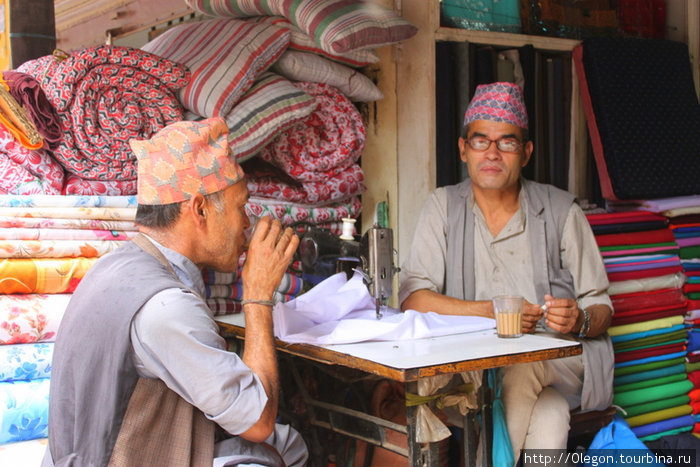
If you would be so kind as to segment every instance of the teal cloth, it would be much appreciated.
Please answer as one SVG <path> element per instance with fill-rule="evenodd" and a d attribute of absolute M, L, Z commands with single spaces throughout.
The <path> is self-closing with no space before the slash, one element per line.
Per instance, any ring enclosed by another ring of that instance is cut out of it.
<path fill-rule="evenodd" d="M 638 438 L 644 442 L 657 440 L 665 436 L 675 435 L 681 433 L 691 431 L 693 428 L 692 424 L 691 426 L 687 426 L 669 430 L 649 435 Z"/>
<path fill-rule="evenodd" d="M 638 372 L 620 376 L 616 376 L 614 380 L 614 385 L 617 391 L 618 386 L 636 382 L 639 381 L 658 378 L 665 376 L 679 374 L 686 374 L 686 366 L 683 362 L 678 364 L 651 370 Z"/>
<path fill-rule="evenodd" d="M 678 324 L 667 328 L 660 329 L 656 329 L 645 331 L 620 335 L 616 336 L 611 336 L 611 340 L 614 344 L 618 342 L 623 342 L 655 335 L 665 334 L 685 329 L 685 324 Z"/>
<path fill-rule="evenodd" d="M 685 362 L 685 358 L 682 357 L 661 361 L 642 364 L 621 368 L 615 368 L 614 373 L 615 379 L 619 376 L 656 369 L 663 368 Z"/>

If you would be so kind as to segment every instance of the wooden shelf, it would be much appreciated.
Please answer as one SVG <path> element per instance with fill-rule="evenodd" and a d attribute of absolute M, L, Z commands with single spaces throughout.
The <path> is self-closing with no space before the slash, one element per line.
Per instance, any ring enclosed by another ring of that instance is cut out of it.
<path fill-rule="evenodd" d="M 435 33 L 435 40 L 440 41 L 469 42 L 477 44 L 486 44 L 499 46 L 516 47 L 527 45 L 533 45 L 536 49 L 556 51 L 570 51 L 581 42 L 579 40 L 520 34 L 488 31 L 460 29 L 455 28 L 439 27 Z"/>

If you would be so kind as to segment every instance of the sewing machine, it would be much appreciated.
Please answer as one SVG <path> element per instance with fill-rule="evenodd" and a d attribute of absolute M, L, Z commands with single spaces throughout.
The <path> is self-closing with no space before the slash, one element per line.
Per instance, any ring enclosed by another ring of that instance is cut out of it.
<path fill-rule="evenodd" d="M 377 319 L 382 317 L 382 308 L 387 306 L 392 294 L 392 285 L 393 277 L 400 269 L 394 265 L 393 233 L 391 229 L 380 227 L 376 224 L 367 231 L 358 243 L 349 233 L 345 223 L 353 220 L 344 220 L 344 233 L 339 237 L 324 229 L 309 227 L 301 237 L 299 248 L 299 253 L 302 265 L 302 277 L 309 288 L 336 273 L 345 271 L 349 278 L 355 270 L 362 274 L 371 295 L 376 301 Z"/>
<path fill-rule="evenodd" d="M 360 241 L 360 256 L 365 274 L 365 282 L 368 286 L 370 292 L 376 303 L 376 315 L 379 320 L 383 316 L 382 308 L 387 306 L 392 293 L 393 275 L 401 270 L 394 265 L 393 231 L 388 228 L 382 228 L 375 224 L 372 228 L 368 229 Z"/>

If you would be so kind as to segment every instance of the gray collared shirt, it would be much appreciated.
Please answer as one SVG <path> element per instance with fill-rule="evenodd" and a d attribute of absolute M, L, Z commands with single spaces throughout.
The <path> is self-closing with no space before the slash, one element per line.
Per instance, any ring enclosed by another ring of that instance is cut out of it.
<path fill-rule="evenodd" d="M 490 300 L 493 296 L 505 293 L 522 295 L 529 303 L 537 303 L 527 230 L 527 199 L 525 191 L 520 191 L 520 208 L 495 237 L 490 232 L 483 216 L 475 202 L 472 207 L 475 214 L 475 277 L 480 279 L 476 281 L 475 299 L 480 300 Z M 403 302 L 413 291 L 425 289 L 444 294 L 446 263 L 447 200 L 446 191 L 436 189 L 428 198 L 420 214 L 410 251 L 402 266 L 400 276 L 399 301 Z M 574 203 L 569 210 L 563 231 L 560 249 L 562 265 L 572 273 L 576 294 L 576 298 L 583 309 L 593 304 L 606 304 L 612 308 L 612 304 L 606 292 L 608 285 L 607 275 L 599 253 L 598 247 L 587 220 L 580 207 Z"/>
<path fill-rule="evenodd" d="M 153 296 L 135 316 L 131 329 L 134 360 L 139 376 L 162 379 L 167 386 L 193 405 L 197 407 L 210 419 L 232 434 L 242 433 L 252 426 L 259 418 L 267 402 L 266 392 L 259 378 L 243 362 L 237 354 L 226 350 L 226 342 L 220 335 L 211 311 L 202 298 L 206 292 L 200 269 L 186 257 L 157 243 L 153 238 L 148 237 L 165 256 L 184 285 L 190 289 L 166 289 Z"/>

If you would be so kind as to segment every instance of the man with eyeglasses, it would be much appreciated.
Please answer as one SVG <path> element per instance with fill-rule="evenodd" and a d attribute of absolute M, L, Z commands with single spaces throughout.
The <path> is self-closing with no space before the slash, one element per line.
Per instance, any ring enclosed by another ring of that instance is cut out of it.
<path fill-rule="evenodd" d="M 590 226 L 572 194 L 552 186 L 525 180 L 520 173 L 532 155 L 533 145 L 527 134 L 527 114 L 521 89 L 513 83 L 494 83 L 478 86 L 466 112 L 463 133 L 459 140 L 460 159 L 467 164 L 469 178 L 459 184 L 436 189 L 427 199 L 419 217 L 412 245 L 401 270 L 399 296 L 401 308 L 444 314 L 493 317 L 491 298 L 505 293 L 524 296 L 523 333 L 539 330 L 582 341 L 583 356 L 503 367 L 503 398 L 508 429 L 516 463 L 521 449 L 564 449 L 567 445 L 570 409 L 601 410 L 612 403 L 613 349 L 606 331 L 611 321 L 612 305 L 607 292 L 608 282 L 606 272 Z"/>

